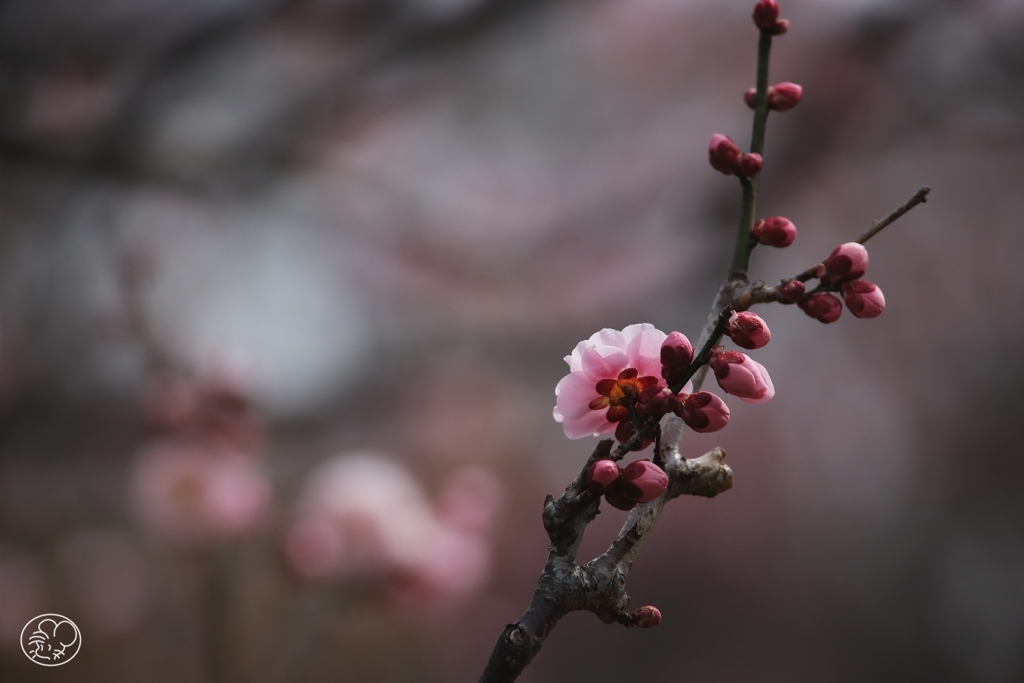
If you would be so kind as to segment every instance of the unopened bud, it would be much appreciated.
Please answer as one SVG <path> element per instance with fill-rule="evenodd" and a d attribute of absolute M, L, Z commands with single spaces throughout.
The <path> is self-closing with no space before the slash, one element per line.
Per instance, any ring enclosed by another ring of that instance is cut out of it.
<path fill-rule="evenodd" d="M 662 620 L 662 615 L 659 609 L 651 605 L 648 605 L 635 610 L 631 617 L 636 627 L 641 628 L 651 628 L 660 624 Z"/>
<path fill-rule="evenodd" d="M 715 170 L 727 175 L 734 175 L 737 171 L 742 154 L 734 142 L 727 136 L 719 134 L 714 134 L 711 139 L 708 150 L 710 163 Z"/>
<path fill-rule="evenodd" d="M 789 301 L 795 303 L 800 301 L 804 294 L 807 286 L 800 280 L 790 280 L 783 285 L 779 290 L 783 297 Z"/>
<path fill-rule="evenodd" d="M 775 0 L 761 0 L 754 6 L 753 17 L 754 23 L 761 31 L 770 35 L 780 35 L 788 31 L 789 21 L 778 19 L 780 10 L 778 4 Z"/>
<path fill-rule="evenodd" d="M 830 293 L 819 292 L 803 299 L 798 302 L 798 306 L 809 316 L 827 324 L 834 322 L 839 319 L 842 311 L 842 305 L 839 299 Z"/>
<path fill-rule="evenodd" d="M 633 437 L 636 432 L 630 419 L 622 419 L 618 423 L 614 433 L 615 437 L 620 443 L 624 445 Z M 648 436 L 642 439 L 629 450 L 636 451 L 642 451 L 649 447 L 654 441 L 653 437 Z"/>
<path fill-rule="evenodd" d="M 742 353 L 734 351 L 726 351 L 715 354 L 708 363 L 714 372 L 720 386 L 725 392 L 736 396 L 746 403 L 762 403 L 771 399 L 775 392 L 770 376 L 762 365 Z"/>
<path fill-rule="evenodd" d="M 694 351 L 692 345 L 686 336 L 676 330 L 667 336 L 662 345 L 660 353 L 662 368 L 662 376 L 669 384 L 673 384 L 682 377 L 692 363 Z"/>
<path fill-rule="evenodd" d="M 650 502 L 658 497 L 666 490 L 668 483 L 668 477 L 664 470 L 647 459 L 633 462 L 623 469 L 621 480 L 616 488 L 626 497 L 640 503 Z"/>
<path fill-rule="evenodd" d="M 817 275 L 823 283 L 830 284 L 860 278 L 866 273 L 868 262 L 868 252 L 864 246 L 855 242 L 849 242 L 836 247 L 830 255 L 818 269 Z"/>
<path fill-rule="evenodd" d="M 757 174 L 762 170 L 763 162 L 761 155 L 756 153 L 748 153 L 742 155 L 737 165 L 736 174 L 741 177 L 751 177 Z"/>
<path fill-rule="evenodd" d="M 587 474 L 587 482 L 590 489 L 600 494 L 605 492 L 611 488 L 619 479 L 621 475 L 621 470 L 617 463 L 609 459 L 602 459 L 597 461 L 592 465 Z"/>
<path fill-rule="evenodd" d="M 842 294 L 847 306 L 853 315 L 859 318 L 873 318 L 881 314 L 885 306 L 885 300 L 882 291 L 873 283 L 863 280 L 855 280 L 841 284 Z"/>
<path fill-rule="evenodd" d="M 733 312 L 725 329 L 725 333 L 738 346 L 745 349 L 755 349 L 763 347 L 770 341 L 771 333 L 765 321 L 755 314 L 749 311 Z"/>
<path fill-rule="evenodd" d="M 717 431 L 725 427 L 730 418 L 730 410 L 721 398 L 711 392 L 701 391 L 689 395 L 677 397 L 677 406 L 675 412 L 690 428 L 699 433 L 708 433 Z"/>
<path fill-rule="evenodd" d="M 641 392 L 636 405 L 637 416 L 641 419 L 645 419 L 651 416 L 656 416 L 659 418 L 672 410 L 674 406 L 674 396 L 670 390 L 666 387 L 654 385 L 647 388 Z"/>
<path fill-rule="evenodd" d="M 744 96 L 744 101 L 750 109 L 755 109 L 756 106 L 757 92 L 756 88 L 750 88 L 745 91 Z"/>
<path fill-rule="evenodd" d="M 781 112 L 787 111 L 798 105 L 802 96 L 802 87 L 797 84 L 789 82 L 783 82 L 770 87 L 767 92 L 767 101 L 769 109 Z"/>
<path fill-rule="evenodd" d="M 761 244 L 778 248 L 783 248 L 792 244 L 796 237 L 797 231 L 794 224 L 784 217 L 778 216 L 760 220 L 755 223 L 751 231 L 752 236 Z"/>

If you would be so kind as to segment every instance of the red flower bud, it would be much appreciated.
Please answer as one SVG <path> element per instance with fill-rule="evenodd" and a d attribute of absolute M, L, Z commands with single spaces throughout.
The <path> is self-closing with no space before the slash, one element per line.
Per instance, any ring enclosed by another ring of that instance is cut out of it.
<path fill-rule="evenodd" d="M 693 359 L 694 350 L 687 337 L 678 331 L 674 331 L 667 336 L 662 345 L 660 355 L 662 366 L 662 376 L 670 385 L 682 378 L 683 374 L 687 371 Z"/>
<path fill-rule="evenodd" d="M 701 391 L 696 393 L 677 397 L 675 414 L 679 416 L 687 426 L 699 433 L 715 432 L 725 427 L 730 418 L 730 410 L 721 398 L 710 392 Z"/>
<path fill-rule="evenodd" d="M 666 490 L 668 483 L 668 476 L 662 469 L 649 460 L 644 459 L 631 463 L 623 469 L 621 480 L 616 488 L 625 496 L 639 503 L 649 502 L 657 498 Z"/>
<path fill-rule="evenodd" d="M 752 236 L 761 244 L 778 248 L 783 248 L 792 244 L 796 237 L 797 232 L 794 223 L 783 217 L 778 216 L 760 220 L 755 223 L 751 231 Z"/>
<path fill-rule="evenodd" d="M 767 93 L 767 101 L 769 109 L 781 112 L 787 111 L 795 107 L 800 102 L 802 95 L 802 87 L 797 84 L 789 82 L 783 82 L 770 87 Z"/>
<path fill-rule="evenodd" d="M 742 155 L 738 163 L 735 173 L 741 177 L 750 177 L 756 175 L 762 170 L 763 162 L 761 155 L 754 153 L 748 153 Z"/>
<path fill-rule="evenodd" d="M 640 419 L 645 419 L 653 415 L 659 418 L 674 409 L 674 396 L 670 390 L 666 387 L 655 385 L 646 388 L 641 392 L 636 404 L 636 408 L 637 414 Z"/>
<path fill-rule="evenodd" d="M 651 628 L 660 624 L 662 620 L 662 615 L 659 609 L 651 605 L 647 605 L 634 611 L 631 617 L 635 625 L 639 628 Z"/>
<path fill-rule="evenodd" d="M 839 299 L 830 293 L 819 292 L 803 299 L 798 302 L 798 306 L 808 315 L 826 324 L 834 322 L 840 317 L 842 310 L 842 305 Z"/>
<path fill-rule="evenodd" d="M 774 0 L 761 0 L 755 5 L 752 16 L 755 24 L 760 30 L 769 30 L 774 27 L 779 18 L 780 10 L 778 3 Z"/>
<path fill-rule="evenodd" d="M 847 306 L 853 315 L 859 318 L 870 318 L 877 317 L 883 311 L 885 304 L 883 293 L 875 284 L 862 280 L 855 280 L 841 284 L 842 294 Z"/>
<path fill-rule="evenodd" d="M 755 109 L 756 105 L 756 101 L 757 93 L 756 88 L 750 88 L 744 92 L 744 101 L 750 109 Z"/>
<path fill-rule="evenodd" d="M 799 302 L 805 293 L 806 287 L 802 281 L 796 280 L 789 280 L 780 288 L 780 292 L 784 298 L 793 303 Z"/>
<path fill-rule="evenodd" d="M 828 284 L 857 279 L 863 276 L 866 272 L 868 264 L 868 252 L 864 246 L 855 242 L 849 242 L 836 247 L 830 255 L 818 269 L 817 275 L 822 282 Z"/>
<path fill-rule="evenodd" d="M 613 486 L 619 479 L 621 475 L 621 470 L 617 463 L 609 459 L 602 459 L 597 461 L 592 465 L 587 474 L 587 481 L 590 489 L 600 494 L 605 492 Z"/>
<path fill-rule="evenodd" d="M 774 0 L 761 0 L 754 6 L 753 17 L 754 23 L 761 31 L 770 35 L 780 35 L 785 33 L 788 29 L 789 25 L 788 21 L 779 19 L 779 8 L 778 3 Z"/>
<path fill-rule="evenodd" d="M 720 386 L 725 392 L 736 396 L 745 402 L 752 403 L 762 403 L 771 399 L 775 392 L 771 379 L 764 367 L 744 354 L 736 351 L 726 351 L 715 354 L 708 364 L 714 372 Z"/>
<path fill-rule="evenodd" d="M 713 168 L 727 175 L 732 175 L 736 173 L 742 155 L 739 149 L 731 139 L 727 136 L 719 134 L 714 134 L 711 139 L 708 150 L 709 154 L 709 160 Z"/>
<path fill-rule="evenodd" d="M 764 320 L 754 313 L 746 311 L 732 313 L 724 333 L 737 345 L 745 349 L 755 349 L 763 347 L 770 341 L 771 335 L 770 331 Z"/>
<path fill-rule="evenodd" d="M 621 444 L 625 444 L 635 433 L 631 419 L 622 419 L 618 423 L 614 433 L 615 437 Z M 630 450 L 635 451 L 640 451 L 644 450 L 652 444 L 654 440 L 650 435 L 642 440 Z"/>

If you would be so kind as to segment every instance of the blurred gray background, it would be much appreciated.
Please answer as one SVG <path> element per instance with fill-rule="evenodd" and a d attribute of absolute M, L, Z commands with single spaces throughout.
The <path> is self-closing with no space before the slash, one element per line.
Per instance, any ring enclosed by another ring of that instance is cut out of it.
<path fill-rule="evenodd" d="M 565 353 L 598 329 L 646 321 L 696 337 L 729 257 L 739 206 L 739 185 L 707 166 L 706 141 L 717 131 L 748 144 L 750 117 L 741 95 L 753 83 L 756 37 L 749 0 L 5 0 L 0 3 L 0 679 L 14 681 L 438 681 L 475 681 L 501 628 L 524 610 L 547 551 L 539 513 L 544 494 L 561 492 L 595 443 L 568 441 L 550 415 Z M 765 406 L 730 402 L 733 422 L 717 435 L 686 435 L 684 455 L 725 447 L 736 488 L 716 500 L 680 500 L 669 507 L 629 579 L 634 605 L 657 604 L 665 621 L 649 632 L 605 626 L 585 612 L 564 618 L 522 681 L 1019 681 L 1024 679 L 1024 463 L 1020 443 L 1024 280 L 1017 273 L 1024 248 L 1024 5 L 1017 0 L 784 0 L 791 31 L 775 41 L 771 77 L 804 85 L 802 105 L 770 120 L 759 216 L 786 215 L 800 230 L 792 248 L 754 252 L 753 276 L 774 282 L 814 263 L 929 184 L 932 198 L 871 242 L 869 278 L 885 291 L 888 307 L 882 317 L 823 326 L 793 307 L 762 307 L 774 341 L 755 356 L 772 374 L 778 395 Z M 502 506 L 480 546 L 491 562 L 443 609 L 405 610 L 387 598 L 387 578 L 302 580 L 291 568 L 282 543 L 311 471 L 330 456 L 371 450 L 399 461 L 435 507 L 451 474 L 468 466 L 492 473 L 503 487 Z M 227 539 L 168 543 L 132 504 L 135 463 L 159 432 L 146 408 L 155 376 L 172 368 L 200 382 L 240 367 L 226 403 L 244 412 L 247 456 L 272 489 L 258 522 Z M 83 651 L 64 667 L 45 669 L 28 662 L 17 644 L 23 622 L 44 611 L 66 614 L 83 630 Z M 625 516 L 610 508 L 589 528 L 583 554 L 602 552 Z"/>

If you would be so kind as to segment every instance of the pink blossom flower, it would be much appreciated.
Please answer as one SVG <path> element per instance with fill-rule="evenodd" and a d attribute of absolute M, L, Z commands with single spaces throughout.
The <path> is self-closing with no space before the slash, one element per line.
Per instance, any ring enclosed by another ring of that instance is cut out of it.
<path fill-rule="evenodd" d="M 731 316 L 725 331 L 726 335 L 730 337 L 735 344 L 745 349 L 756 349 L 764 346 L 771 340 L 771 333 L 765 321 L 755 314 L 748 311 L 734 312 Z"/>
<path fill-rule="evenodd" d="M 572 439 L 613 432 L 618 422 L 628 414 L 628 406 L 636 401 L 644 389 L 655 385 L 665 386 L 665 381 L 661 376 L 661 347 L 667 336 L 648 323 L 630 325 L 621 331 L 606 328 L 578 344 L 571 355 L 564 357 L 571 372 L 561 379 L 555 389 L 556 403 L 553 413 L 555 420 L 562 423 L 566 435 Z"/>
<path fill-rule="evenodd" d="M 144 450 L 136 460 L 132 477 L 132 492 L 136 510 L 143 524 L 167 540 L 180 543 L 203 542 L 241 536 L 256 530 L 266 520 L 272 501 L 271 484 L 252 460 L 244 457 L 211 452 L 196 444 L 159 440 Z"/>
<path fill-rule="evenodd" d="M 803 299 L 798 302 L 798 306 L 808 315 L 826 324 L 834 322 L 839 318 L 842 312 L 842 305 L 839 299 L 830 293 L 823 292 L 819 292 Z"/>
<path fill-rule="evenodd" d="M 775 390 L 768 372 L 763 366 L 742 353 L 734 351 L 724 351 L 714 355 L 708 364 L 714 372 L 720 386 L 725 392 L 736 396 L 746 403 L 760 403 L 768 401 L 774 396 Z"/>
<path fill-rule="evenodd" d="M 698 433 L 708 433 L 717 431 L 725 427 L 730 418 L 730 410 L 723 400 L 713 393 L 702 391 L 687 395 L 680 394 L 677 398 L 676 414 L 683 420 L 685 424 Z"/>
<path fill-rule="evenodd" d="M 844 300 L 853 315 L 859 318 L 873 318 L 881 314 L 885 306 L 885 300 L 882 291 L 873 283 L 863 280 L 854 280 L 854 281 L 842 283 L 841 289 Z"/>
<path fill-rule="evenodd" d="M 797 233 L 794 223 L 783 217 L 778 216 L 760 220 L 755 223 L 751 231 L 752 236 L 761 244 L 778 248 L 783 248 L 792 244 L 796 237 Z"/>
<path fill-rule="evenodd" d="M 757 92 L 756 88 L 752 88 L 747 89 L 744 93 L 744 101 L 750 109 L 755 109 L 756 105 L 756 98 Z"/>

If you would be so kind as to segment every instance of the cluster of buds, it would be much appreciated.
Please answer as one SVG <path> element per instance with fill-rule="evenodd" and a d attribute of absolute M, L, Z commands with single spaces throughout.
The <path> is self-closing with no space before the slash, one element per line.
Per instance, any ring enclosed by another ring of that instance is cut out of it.
<path fill-rule="evenodd" d="M 861 279 L 866 272 L 868 264 L 868 252 L 864 246 L 854 241 L 837 246 L 827 259 L 818 266 L 815 274 L 822 286 L 840 291 L 847 307 L 856 318 L 872 318 L 881 314 L 885 306 L 885 300 L 882 291 L 873 283 Z M 840 317 L 842 310 L 841 300 L 829 291 L 815 291 L 805 295 L 805 284 L 796 280 L 786 282 L 780 290 L 786 299 L 795 302 L 808 315 L 824 323 L 833 323 Z"/>
<path fill-rule="evenodd" d="M 764 33 L 770 35 L 780 35 L 786 33 L 789 27 L 789 22 L 779 18 L 780 10 L 778 3 L 774 0 L 760 0 L 754 7 L 752 18 L 756 26 Z"/>
<path fill-rule="evenodd" d="M 638 460 L 622 468 L 612 459 L 601 459 L 594 463 L 588 471 L 587 480 L 589 488 L 599 494 L 603 494 L 607 502 L 618 509 L 627 511 L 639 504 L 653 501 L 664 493 L 668 485 L 668 476 L 659 466 L 646 459 Z"/>
<path fill-rule="evenodd" d="M 710 164 L 716 170 L 726 175 L 735 175 L 742 178 L 751 177 L 759 173 L 763 165 L 761 154 L 751 153 L 743 153 L 730 137 L 720 134 L 714 134 L 711 139 L 708 150 Z"/>
<path fill-rule="evenodd" d="M 768 109 L 773 111 L 784 112 L 794 108 L 798 105 L 802 97 L 802 86 L 791 82 L 782 82 L 768 88 L 766 94 Z M 755 88 L 749 88 L 744 94 L 744 100 L 750 109 L 754 109 L 756 105 L 756 98 L 757 92 Z"/>

